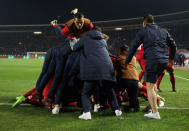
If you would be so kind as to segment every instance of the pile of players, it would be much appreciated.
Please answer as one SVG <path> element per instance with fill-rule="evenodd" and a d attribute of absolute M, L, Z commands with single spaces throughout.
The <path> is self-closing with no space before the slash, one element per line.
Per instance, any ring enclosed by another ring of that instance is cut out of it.
<path fill-rule="evenodd" d="M 103 31 L 98 27 L 93 25 L 89 19 L 85 18 L 83 14 L 78 12 L 77 10 L 73 10 L 74 18 L 68 21 L 62 28 L 57 25 L 56 21 L 52 21 L 51 24 L 55 29 L 58 36 L 62 39 L 62 43 L 57 47 L 49 49 L 47 52 L 41 73 L 36 83 L 36 87 L 28 92 L 23 96 L 17 98 L 17 100 L 14 104 L 13 107 L 22 102 L 40 105 L 44 105 L 48 110 L 52 110 L 52 114 L 58 114 L 61 108 L 70 105 L 82 106 L 83 112 L 78 119 L 91 120 L 91 101 L 94 105 L 94 111 L 104 110 L 106 108 L 110 106 L 115 113 L 116 116 L 122 116 L 120 105 L 124 105 L 125 111 L 129 112 L 133 108 L 136 113 L 140 109 L 138 97 L 139 93 L 144 97 L 149 100 L 150 106 L 152 110 L 146 117 L 160 119 L 159 113 L 157 111 L 157 101 L 159 101 L 159 106 L 164 106 L 163 99 L 157 95 L 151 94 L 149 90 L 155 90 L 155 87 L 149 87 L 149 83 L 156 83 L 157 78 L 145 79 L 147 83 L 147 87 L 139 82 L 137 73 L 136 60 L 134 53 L 140 44 L 144 42 L 144 49 L 146 41 L 142 38 L 136 38 L 131 44 L 129 51 L 127 45 L 120 46 L 120 56 L 116 57 L 110 55 L 107 49 L 107 41 L 109 37 L 101 32 Z M 143 21 L 144 27 L 152 31 L 156 29 L 168 36 L 168 43 L 171 47 L 173 56 L 175 47 L 174 41 L 167 35 L 168 33 L 156 25 L 153 21 L 148 20 L 153 17 L 149 14 Z M 168 52 L 168 48 L 167 44 L 162 44 L 163 51 Z M 163 63 L 168 62 L 167 53 L 163 59 L 167 59 Z M 164 68 L 161 68 L 161 74 Z M 165 63 L 163 67 L 167 67 Z"/>

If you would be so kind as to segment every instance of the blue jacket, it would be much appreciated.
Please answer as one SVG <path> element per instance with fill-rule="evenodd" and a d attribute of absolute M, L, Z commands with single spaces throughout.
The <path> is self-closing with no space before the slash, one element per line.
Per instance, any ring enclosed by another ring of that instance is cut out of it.
<path fill-rule="evenodd" d="M 82 49 L 84 49 L 83 50 L 80 57 L 80 76 L 81 80 L 104 80 L 115 81 L 114 70 L 112 62 L 109 56 L 109 54 L 107 50 L 107 44 L 102 35 L 99 31 L 93 30 L 89 31 L 88 31 L 85 36 L 81 37 L 78 43 L 74 46 L 73 50 L 76 51 Z"/>
<path fill-rule="evenodd" d="M 131 42 L 129 50 L 127 56 L 126 62 L 128 63 L 130 62 L 138 47 L 143 43 L 144 47 L 144 59 L 146 59 L 146 64 L 159 63 L 168 63 L 169 59 L 169 53 L 168 48 L 169 46 L 171 50 L 170 52 L 172 57 L 171 59 L 173 59 L 176 51 L 176 44 L 174 40 L 172 38 L 169 33 L 155 24 L 154 23 L 152 24 L 148 24 L 137 33 L 135 39 Z"/>

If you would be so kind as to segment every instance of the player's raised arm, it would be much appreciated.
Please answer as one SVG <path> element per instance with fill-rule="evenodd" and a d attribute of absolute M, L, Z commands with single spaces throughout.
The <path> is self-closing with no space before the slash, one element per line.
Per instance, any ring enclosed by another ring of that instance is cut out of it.
<path fill-rule="evenodd" d="M 135 39 L 131 42 L 129 50 L 127 55 L 126 62 L 127 63 L 129 63 L 132 59 L 132 58 L 134 55 L 137 49 L 143 42 L 144 35 L 144 31 L 142 28 L 136 35 Z"/>

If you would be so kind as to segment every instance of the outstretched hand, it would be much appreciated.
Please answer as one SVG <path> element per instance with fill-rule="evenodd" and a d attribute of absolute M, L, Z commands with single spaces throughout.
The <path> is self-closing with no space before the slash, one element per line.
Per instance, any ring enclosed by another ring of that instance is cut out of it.
<path fill-rule="evenodd" d="M 56 24 L 57 24 L 57 20 L 54 20 L 49 23 L 53 26 Z"/>
<path fill-rule="evenodd" d="M 71 49 L 72 51 L 74 46 L 78 41 L 79 39 L 74 38 L 69 41 Z"/>

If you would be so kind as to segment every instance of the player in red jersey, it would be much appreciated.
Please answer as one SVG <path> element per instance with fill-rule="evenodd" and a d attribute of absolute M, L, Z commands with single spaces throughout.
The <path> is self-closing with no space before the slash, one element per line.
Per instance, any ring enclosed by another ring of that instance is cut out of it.
<path fill-rule="evenodd" d="M 168 64 L 168 68 L 167 66 L 166 70 L 169 74 L 170 77 L 170 81 L 172 85 L 172 91 L 175 92 L 176 92 L 175 79 L 174 72 L 174 68 L 172 63 L 174 62 L 169 62 Z M 159 77 L 157 81 L 157 87 L 158 91 L 162 92 L 160 91 L 162 91 L 160 88 L 160 84 L 162 79 L 165 74 L 165 70 Z M 170 47 L 169 50 L 170 52 Z"/>
<path fill-rule="evenodd" d="M 84 19 L 84 14 L 83 14 L 79 12 L 75 14 L 74 13 L 74 18 L 66 22 L 63 26 L 64 26 L 61 30 L 61 34 L 67 37 L 74 38 L 79 38 L 85 34 L 85 33 L 93 28 L 93 25 L 89 19 L 85 18 Z M 58 27 L 58 26 L 53 20 L 51 23 L 55 28 Z"/>
<path fill-rule="evenodd" d="M 140 82 L 143 76 L 144 75 L 146 62 L 143 57 L 144 53 L 143 44 L 142 44 L 138 47 L 137 52 L 136 58 L 141 68 L 141 71 L 139 75 L 139 80 Z"/>

